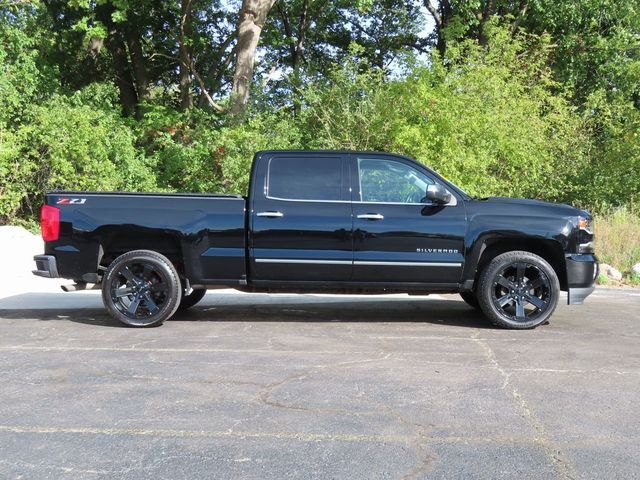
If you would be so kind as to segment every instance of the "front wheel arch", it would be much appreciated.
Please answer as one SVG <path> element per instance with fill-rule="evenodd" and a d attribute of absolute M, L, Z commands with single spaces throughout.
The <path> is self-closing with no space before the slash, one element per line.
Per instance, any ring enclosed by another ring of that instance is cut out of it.
<path fill-rule="evenodd" d="M 568 287 L 566 262 L 562 245 L 558 241 L 549 239 L 537 238 L 501 238 L 485 239 L 480 245 L 465 263 L 469 265 L 476 265 L 475 271 L 469 271 L 465 274 L 465 278 L 473 281 L 473 288 L 476 289 L 482 272 L 491 261 L 499 255 L 512 251 L 523 251 L 537 255 L 545 260 L 553 269 L 559 281 L 561 290 L 566 291 Z"/>

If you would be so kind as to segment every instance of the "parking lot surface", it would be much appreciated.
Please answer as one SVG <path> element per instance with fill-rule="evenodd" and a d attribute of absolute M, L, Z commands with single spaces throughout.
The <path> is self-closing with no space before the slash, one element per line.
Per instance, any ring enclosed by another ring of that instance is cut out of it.
<path fill-rule="evenodd" d="M 640 290 L 599 289 L 580 307 L 560 305 L 550 324 L 531 331 L 496 330 L 456 296 L 413 297 L 401 295 L 386 296 L 264 295 L 210 291 L 201 305 L 156 329 L 121 328 L 102 309 L 98 292 L 21 294 L 0 300 L 0 478 L 50 479 L 137 478 L 169 479 L 228 478 L 264 479 L 307 478 L 311 479 L 516 478 L 521 479 L 640 478 Z"/>

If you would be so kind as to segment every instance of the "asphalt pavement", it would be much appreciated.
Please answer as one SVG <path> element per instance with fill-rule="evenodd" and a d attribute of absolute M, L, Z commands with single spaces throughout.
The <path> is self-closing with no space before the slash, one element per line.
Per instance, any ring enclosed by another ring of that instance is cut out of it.
<path fill-rule="evenodd" d="M 155 329 L 124 328 L 110 319 L 101 306 L 99 292 L 16 294 L 0 299 L 0 473 L 1 479 L 289 479 L 441 479 L 590 479 L 640 479 L 640 289 L 598 289 L 582 307 L 561 305 L 549 324 L 532 331 L 511 331 L 494 328 L 455 295 L 423 297 L 392 296 L 264 295 L 210 291 L 200 305 Z"/>

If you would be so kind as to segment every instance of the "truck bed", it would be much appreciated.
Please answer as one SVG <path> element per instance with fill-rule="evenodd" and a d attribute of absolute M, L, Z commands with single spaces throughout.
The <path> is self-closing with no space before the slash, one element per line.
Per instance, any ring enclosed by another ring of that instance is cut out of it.
<path fill-rule="evenodd" d="M 50 191 L 46 195 L 46 205 L 58 208 L 60 213 L 60 234 L 57 240 L 46 243 L 46 254 L 55 256 L 58 260 L 59 274 L 65 278 L 88 281 L 93 278 L 83 278 L 84 273 L 97 271 L 97 265 L 107 265 L 113 258 L 142 244 L 148 245 L 147 249 L 165 251 L 194 283 L 205 283 L 242 284 L 246 275 L 245 199 L 240 195 L 213 194 L 98 192 Z"/>

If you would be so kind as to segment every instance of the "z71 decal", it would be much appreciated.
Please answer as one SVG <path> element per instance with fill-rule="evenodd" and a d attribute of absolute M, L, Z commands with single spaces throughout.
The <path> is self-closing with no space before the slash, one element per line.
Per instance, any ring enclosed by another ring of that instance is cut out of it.
<path fill-rule="evenodd" d="M 61 198 L 56 201 L 57 206 L 58 205 L 62 205 L 79 204 L 85 204 L 86 200 L 86 198 Z"/>

